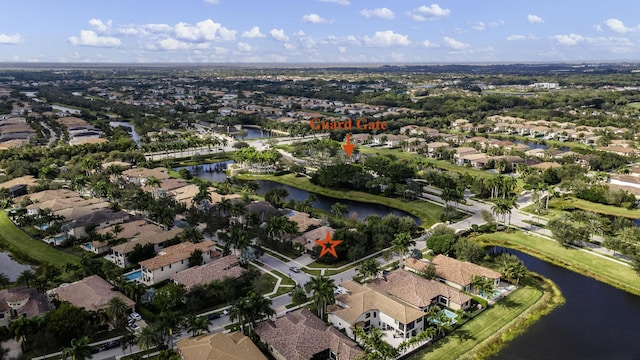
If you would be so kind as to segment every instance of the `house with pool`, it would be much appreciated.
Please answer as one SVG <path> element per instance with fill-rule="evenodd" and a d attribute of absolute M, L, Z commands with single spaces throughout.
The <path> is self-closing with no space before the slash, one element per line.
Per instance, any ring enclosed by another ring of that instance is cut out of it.
<path fill-rule="evenodd" d="M 425 272 L 430 263 L 434 265 L 436 270 L 436 279 L 441 282 L 457 289 L 468 292 L 473 292 L 472 285 L 473 278 L 477 276 L 492 280 L 496 289 L 500 284 L 501 274 L 496 271 L 473 263 L 462 261 L 440 254 L 429 260 L 419 260 L 412 258 L 408 258 L 405 262 L 405 269 L 416 273 Z"/>
<path fill-rule="evenodd" d="M 375 279 L 367 284 L 360 284 L 351 280 L 341 283 L 338 293 L 335 297 L 336 303 L 327 307 L 328 321 L 340 330 L 344 330 L 347 335 L 353 338 L 353 331 L 355 327 L 375 327 L 381 329 L 387 342 L 395 346 L 399 345 L 403 341 L 416 335 L 428 327 L 427 311 L 434 306 L 446 307 L 454 310 L 461 309 L 466 310 L 471 306 L 472 298 L 468 295 L 454 288 L 437 281 L 426 279 L 403 269 L 397 269 L 380 278 Z"/>
<path fill-rule="evenodd" d="M 182 233 L 183 229 L 175 227 L 169 230 L 165 230 L 158 225 L 150 224 L 143 220 L 132 223 L 126 223 L 122 224 L 123 232 L 117 236 L 127 238 L 131 235 L 130 241 L 111 247 L 111 253 L 105 258 L 120 267 L 125 268 L 131 265 L 127 259 L 128 255 L 132 252 L 137 245 L 143 246 L 149 244 L 153 244 L 156 251 L 160 250 L 166 242 L 174 239 Z"/>
<path fill-rule="evenodd" d="M 221 257 L 222 253 L 215 249 L 216 242 L 210 240 L 206 240 L 199 243 L 184 242 L 161 249 L 155 257 L 140 262 L 141 270 L 141 276 L 138 280 L 142 283 L 149 286 L 159 283 L 168 279 L 173 275 L 189 268 L 189 258 L 196 249 L 202 252 L 203 265 Z"/>

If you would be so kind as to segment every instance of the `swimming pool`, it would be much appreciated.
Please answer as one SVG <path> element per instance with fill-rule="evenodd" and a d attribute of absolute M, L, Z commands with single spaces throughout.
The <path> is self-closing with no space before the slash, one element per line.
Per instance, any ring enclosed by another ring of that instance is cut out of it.
<path fill-rule="evenodd" d="M 449 319 L 448 321 L 448 325 L 453 325 L 457 323 L 457 314 L 447 309 L 442 309 L 438 314 L 438 315 L 443 314 Z M 429 319 L 430 322 L 440 324 L 440 321 L 432 318 L 433 319 Z"/>
<path fill-rule="evenodd" d="M 125 278 L 130 281 L 134 281 L 142 277 L 142 270 L 140 269 L 137 270 L 135 270 L 124 275 Z"/>

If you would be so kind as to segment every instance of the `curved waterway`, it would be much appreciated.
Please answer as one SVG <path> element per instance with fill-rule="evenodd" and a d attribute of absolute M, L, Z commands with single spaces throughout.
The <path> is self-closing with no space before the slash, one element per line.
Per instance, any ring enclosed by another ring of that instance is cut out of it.
<path fill-rule="evenodd" d="M 528 269 L 552 280 L 559 286 L 566 300 L 565 305 L 557 308 L 534 324 L 521 336 L 512 341 L 498 354 L 491 358 L 495 360 L 527 360 L 531 359 L 550 360 L 586 359 L 603 360 L 623 360 L 640 359 L 640 342 L 637 338 L 640 334 L 640 297 L 628 293 L 593 279 L 551 264 L 520 252 L 509 249 L 494 248 L 512 253 L 522 259 Z"/>

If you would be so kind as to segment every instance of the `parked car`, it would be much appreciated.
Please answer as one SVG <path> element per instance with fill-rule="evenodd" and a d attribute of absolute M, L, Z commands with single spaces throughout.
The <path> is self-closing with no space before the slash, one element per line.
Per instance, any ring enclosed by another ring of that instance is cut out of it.
<path fill-rule="evenodd" d="M 132 312 L 130 315 L 130 319 L 131 318 L 137 321 L 142 319 L 141 315 L 136 312 Z"/>
<path fill-rule="evenodd" d="M 120 344 L 118 340 L 112 340 L 100 346 L 100 351 L 108 350 L 110 349 L 117 348 Z"/>
<path fill-rule="evenodd" d="M 295 273 L 299 273 L 300 271 L 301 270 L 297 267 L 293 266 L 289 268 L 289 270 Z"/>
<path fill-rule="evenodd" d="M 208 320 L 212 320 L 219 319 L 221 317 L 219 313 L 213 313 L 208 315 Z"/>
<path fill-rule="evenodd" d="M 141 328 L 140 327 L 138 324 L 135 323 L 130 326 L 130 328 L 135 332 L 140 331 Z"/>

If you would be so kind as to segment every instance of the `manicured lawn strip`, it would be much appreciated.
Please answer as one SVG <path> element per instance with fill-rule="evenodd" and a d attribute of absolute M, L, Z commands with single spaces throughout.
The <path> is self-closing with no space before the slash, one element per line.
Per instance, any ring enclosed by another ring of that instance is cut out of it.
<path fill-rule="evenodd" d="M 407 359 L 433 359 L 444 360 L 449 359 L 454 360 L 458 359 L 505 326 L 515 319 L 522 313 L 533 305 L 542 297 L 543 293 L 541 290 L 529 286 L 518 289 L 507 297 L 509 306 L 505 306 L 499 302 L 494 306 L 488 309 L 450 334 L 425 349 Z"/>
<path fill-rule="evenodd" d="M 36 239 L 29 236 L 11 222 L 7 215 L 4 211 L 0 211 L 0 247 L 5 248 L 17 258 L 26 261 L 37 263 L 47 263 L 57 267 L 62 270 L 67 263 L 80 264 L 80 257 L 58 250 L 42 241 Z"/>
<path fill-rule="evenodd" d="M 484 234 L 477 237 L 481 244 L 489 246 L 498 245 L 521 251 L 546 261 L 611 285 L 636 295 L 640 295 L 640 278 L 630 267 L 613 262 L 587 252 L 576 249 L 563 247 L 559 243 L 535 236 L 528 235 L 521 232 L 513 232 L 509 233 L 502 233 Z"/>
<path fill-rule="evenodd" d="M 630 218 L 636 219 L 640 219 L 640 209 L 634 209 L 630 210 L 625 208 L 614 206 L 595 203 L 572 197 L 568 197 L 565 199 L 552 199 L 550 202 L 550 207 L 553 206 L 558 209 L 567 208 L 576 208 L 597 213 L 614 216 Z"/>
<path fill-rule="evenodd" d="M 282 278 L 280 285 L 287 285 L 294 286 L 296 285 L 295 281 L 286 275 L 276 270 L 272 269 L 270 269 L 270 271 L 278 276 Z"/>
<path fill-rule="evenodd" d="M 442 207 L 428 202 L 420 201 L 407 201 L 396 199 L 383 197 L 358 191 L 328 189 L 321 186 L 310 183 L 308 179 L 304 177 L 297 177 L 293 174 L 288 174 L 280 176 L 266 175 L 240 174 L 236 176 L 240 179 L 253 180 L 268 180 L 272 181 L 322 195 L 339 199 L 345 199 L 370 203 L 376 203 L 405 211 L 418 217 L 422 220 L 422 227 L 430 226 L 439 221 L 439 217 L 443 210 Z"/>

